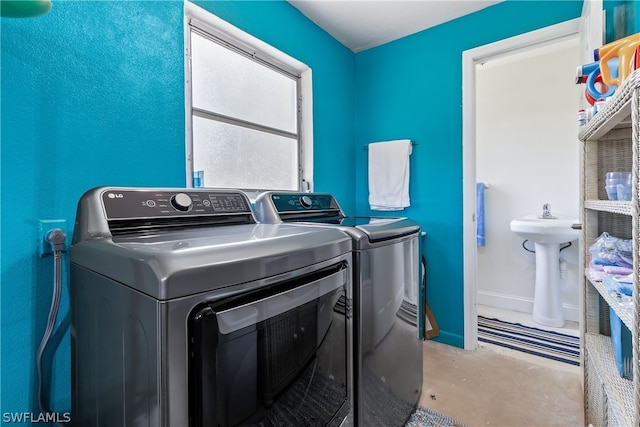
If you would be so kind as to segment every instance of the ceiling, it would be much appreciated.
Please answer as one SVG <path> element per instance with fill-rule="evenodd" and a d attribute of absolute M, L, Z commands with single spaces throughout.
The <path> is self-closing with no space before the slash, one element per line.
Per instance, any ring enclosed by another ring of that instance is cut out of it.
<path fill-rule="evenodd" d="M 365 50 L 403 37 L 477 11 L 500 2 L 504 0 L 313 0 L 287 0 L 308 18 L 354 52 Z"/>

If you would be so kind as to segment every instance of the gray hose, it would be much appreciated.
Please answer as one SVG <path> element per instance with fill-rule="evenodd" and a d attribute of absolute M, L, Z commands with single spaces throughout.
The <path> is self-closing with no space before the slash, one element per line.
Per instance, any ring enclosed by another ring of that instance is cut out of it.
<path fill-rule="evenodd" d="M 61 229 L 53 229 L 48 236 L 48 240 L 51 244 L 54 256 L 54 290 L 46 328 L 37 352 L 38 385 L 38 394 L 39 406 L 42 413 L 52 413 L 45 402 L 44 392 L 42 360 L 44 352 L 54 330 L 60 303 L 62 284 L 62 252 L 64 249 L 64 242 L 66 237 Z M 62 422 L 57 425 L 64 425 Z"/>

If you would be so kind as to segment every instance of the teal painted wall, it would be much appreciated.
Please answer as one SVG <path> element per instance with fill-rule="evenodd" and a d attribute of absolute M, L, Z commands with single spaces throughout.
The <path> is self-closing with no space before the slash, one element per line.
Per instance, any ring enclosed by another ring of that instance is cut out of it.
<path fill-rule="evenodd" d="M 636 0 L 603 0 L 603 8 L 605 12 L 605 44 L 627 36 L 633 34 L 640 32 L 640 3 Z"/>
<path fill-rule="evenodd" d="M 184 117 L 183 1 L 54 1 L 49 15 L 27 19 L 1 18 L 1 138 L 0 189 L 2 202 L 1 219 L 1 282 L 0 286 L 1 336 L 1 412 L 38 412 L 35 355 L 47 321 L 52 291 L 53 259 L 38 257 L 38 219 L 65 219 L 70 241 L 78 198 L 88 189 L 100 185 L 153 186 L 185 186 Z M 314 92 L 315 181 L 317 190 L 335 192 L 342 201 L 353 199 L 354 79 L 354 55 L 283 1 L 270 2 L 203 2 L 199 4 L 235 25 L 308 64 L 313 70 Z M 51 409 L 59 413 L 70 410 L 70 362 L 68 320 L 68 259 L 65 255 L 64 288 L 58 329 L 45 356 L 45 372 L 53 372 L 49 380 Z M 347 209 L 353 210 L 354 203 L 347 203 Z"/>
<path fill-rule="evenodd" d="M 35 355 L 47 321 L 53 286 L 53 259 L 37 257 L 39 219 L 66 219 L 70 242 L 77 201 L 83 192 L 97 185 L 180 186 L 184 185 L 184 112 L 182 4 L 174 2 L 71 2 L 55 2 L 49 15 L 26 19 L 1 18 L 2 62 L 1 161 L 2 233 L 1 328 L 2 412 L 38 412 Z M 70 410 L 70 359 L 68 321 L 68 259 L 65 255 L 64 289 L 59 318 L 60 326 L 45 357 L 45 371 L 51 373 L 51 408 L 59 413 Z"/>
<path fill-rule="evenodd" d="M 424 242 L 427 265 L 427 299 L 440 328 L 439 341 L 463 347 L 463 238 L 462 203 L 462 51 L 578 17 L 582 9 L 582 1 L 507 1 L 481 11 L 361 53 L 356 54 L 356 212 L 368 216 L 367 154 L 357 149 L 373 141 L 408 138 L 417 143 L 410 160 L 411 176 L 410 184 L 411 206 L 402 213 L 420 222 L 427 235 Z"/>
<path fill-rule="evenodd" d="M 35 19 L 1 19 L 1 173 L 1 274 L 0 295 L 1 325 L 1 412 L 37 411 L 35 354 L 45 326 L 52 292 L 52 258 L 38 258 L 38 219 L 66 219 L 69 238 L 72 232 L 76 202 L 84 191 L 97 185 L 184 186 L 184 159 L 183 17 L 181 1 L 113 1 L 107 2 L 55 1 L 51 13 Z M 441 340 L 457 345 L 462 344 L 462 228 L 461 51 L 580 15 L 581 2 L 509 2 L 380 47 L 354 55 L 284 2 L 197 2 L 215 14 L 309 65 L 313 69 L 314 99 L 315 190 L 335 193 L 348 213 L 369 214 L 367 205 L 365 144 L 375 140 L 409 137 L 418 143 L 412 158 L 412 207 L 405 213 L 421 222 L 427 234 L 426 249 L 429 262 L 429 300 L 441 328 Z M 61 413 L 70 407 L 67 260 L 65 257 L 65 286 L 59 320 L 62 324 L 45 359 L 50 378 L 52 409 Z"/>

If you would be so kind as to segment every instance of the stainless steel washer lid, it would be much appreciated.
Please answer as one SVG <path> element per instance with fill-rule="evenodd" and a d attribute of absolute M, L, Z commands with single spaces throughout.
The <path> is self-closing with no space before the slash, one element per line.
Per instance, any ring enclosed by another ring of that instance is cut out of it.
<path fill-rule="evenodd" d="M 259 222 L 266 223 L 294 223 L 302 225 L 310 225 L 336 227 L 352 236 L 355 249 L 364 249 L 373 245 L 383 244 L 387 241 L 415 234 L 420 231 L 420 224 L 410 219 L 403 217 L 396 218 L 386 217 L 346 217 L 338 203 L 332 195 L 325 193 L 266 192 L 259 195 L 255 203 L 255 212 Z"/>
<path fill-rule="evenodd" d="M 420 225 L 416 222 L 407 218 L 360 217 L 344 217 L 339 225 L 343 227 L 343 231 L 349 234 L 355 239 L 357 239 L 360 245 L 365 245 L 362 234 L 366 235 L 366 240 L 371 244 L 379 243 L 404 236 L 412 235 L 420 232 Z M 360 233 L 355 233 L 356 229 Z"/>
<path fill-rule="evenodd" d="M 121 194 L 134 200 L 152 200 L 150 195 L 139 189 L 124 190 L 109 188 L 89 191 L 81 200 L 75 227 L 90 228 L 75 230 L 74 241 L 70 251 L 71 262 L 126 285 L 160 300 L 165 300 L 236 285 L 286 273 L 350 253 L 352 244 L 351 239 L 342 232 L 314 227 L 299 227 L 283 224 L 276 225 L 260 224 L 227 225 L 230 217 L 229 212 L 211 213 L 206 219 L 213 222 L 220 215 L 224 216 L 222 225 L 203 223 L 203 215 L 184 214 L 168 211 L 170 215 L 160 214 L 143 218 L 128 216 L 126 232 L 114 235 L 108 221 L 111 215 L 100 200 L 107 200 L 107 194 L 116 194 L 110 200 L 115 200 Z M 155 189 L 152 194 L 182 194 L 180 189 Z M 229 208 L 239 212 L 241 217 L 251 209 L 247 205 L 243 209 Z M 212 191 L 203 191 L 201 195 L 220 194 Z M 228 191 L 224 193 L 234 195 L 239 192 Z M 118 208 L 117 212 L 124 213 L 126 209 Z"/>

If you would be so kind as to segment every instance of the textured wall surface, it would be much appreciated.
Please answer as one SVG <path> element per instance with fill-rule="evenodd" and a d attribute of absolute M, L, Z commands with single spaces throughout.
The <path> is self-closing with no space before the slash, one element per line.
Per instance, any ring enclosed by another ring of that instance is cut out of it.
<path fill-rule="evenodd" d="M 582 8 L 582 1 L 507 1 L 453 21 L 357 54 L 356 61 L 357 112 L 356 147 L 375 141 L 408 138 L 418 144 L 412 153 L 410 190 L 412 206 L 401 213 L 421 222 L 427 235 L 423 243 L 427 261 L 427 297 L 441 331 L 438 340 L 457 346 L 463 346 L 463 307 L 462 144 L 462 51 L 578 17 Z M 367 199 L 367 156 L 356 156 L 356 211 L 360 214 L 370 214 Z"/>
<path fill-rule="evenodd" d="M 1 18 L 1 126 L 2 132 L 1 161 L 2 231 L 1 254 L 1 412 L 38 412 L 36 354 L 47 321 L 53 286 L 53 258 L 38 258 L 39 219 L 66 219 L 70 242 L 77 201 L 86 190 L 100 185 L 171 187 L 185 186 L 184 135 L 185 130 L 183 1 L 54 1 L 50 14 L 30 19 Z M 313 67 L 316 159 L 316 183 L 318 190 L 336 192 L 341 199 L 352 198 L 354 183 L 352 170 L 354 55 L 285 2 L 207 2 L 203 4 L 212 12 Z M 68 259 L 65 255 L 64 287 L 57 331 L 44 358 L 52 410 L 61 413 L 70 410 L 70 357 L 69 344 Z"/>
<path fill-rule="evenodd" d="M 2 158 L 2 281 L 1 285 L 2 347 L 2 412 L 38 411 L 35 355 L 46 324 L 53 287 L 53 259 L 37 257 L 39 219 L 66 219 L 70 242 L 77 200 L 87 189 L 101 185 L 160 186 L 182 186 L 184 182 L 184 113 L 182 4 L 178 2 L 96 2 L 73 1 L 55 3 L 50 13 L 42 17 L 26 19 L 1 19 L 2 55 Z M 51 409 L 60 413 L 70 409 L 70 370 L 67 259 L 65 255 L 64 287 L 58 328 L 45 355 L 45 370 L 51 390 Z"/>
<path fill-rule="evenodd" d="M 77 201 L 87 189 L 102 185 L 147 186 L 184 186 L 184 96 L 183 5 L 181 1 L 55 1 L 49 15 L 26 19 L 1 18 L 1 207 L 1 412 L 38 411 L 35 354 L 45 327 L 52 293 L 52 258 L 38 258 L 39 219 L 65 219 L 70 241 Z M 313 68 L 315 179 L 316 190 L 334 193 L 348 214 L 368 214 L 366 155 L 363 145 L 380 139 L 411 138 L 419 144 L 412 155 L 412 207 L 403 213 L 421 222 L 427 236 L 429 301 L 440 325 L 442 341 L 462 346 L 462 217 L 461 51 L 578 16 L 582 2 L 510 1 L 469 16 L 355 55 L 283 1 L 216 1 L 197 4 Z M 69 411 L 70 401 L 67 260 L 65 256 L 64 290 L 57 332 L 44 359 L 53 411 Z"/>

